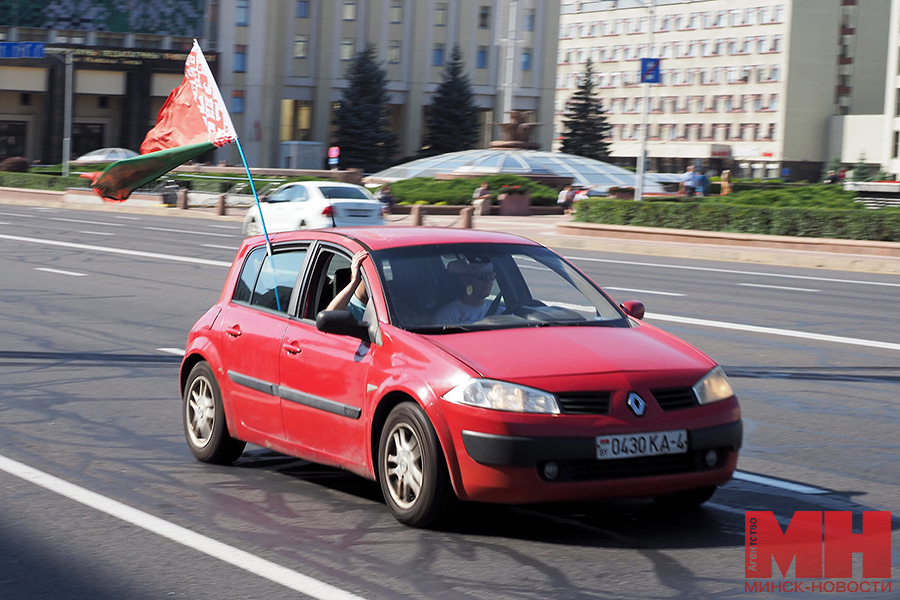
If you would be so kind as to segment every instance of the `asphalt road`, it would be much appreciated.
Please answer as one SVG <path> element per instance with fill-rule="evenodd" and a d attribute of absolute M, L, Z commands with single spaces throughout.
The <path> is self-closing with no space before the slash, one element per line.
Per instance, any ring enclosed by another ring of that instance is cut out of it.
<path fill-rule="evenodd" d="M 894 276 L 559 249 L 618 300 L 642 299 L 650 321 L 700 347 L 724 366 L 741 400 L 746 432 L 738 476 L 701 509 L 673 516 L 644 501 L 525 507 L 472 506 L 449 532 L 420 531 L 399 525 L 390 515 L 375 484 L 341 472 L 251 447 L 233 468 L 196 463 L 185 445 L 179 415 L 178 367 L 189 327 L 215 300 L 241 236 L 239 222 L 150 214 L 52 209 L 0 204 L 0 520 L 0 597 L 4 599 L 237 598 L 486 599 L 733 598 L 768 596 L 744 592 L 744 510 L 773 510 L 784 526 L 797 510 L 893 510 L 894 576 L 900 563 L 900 323 L 895 317 L 900 277 Z M 856 594 L 852 597 L 896 598 L 900 584 L 895 578 L 892 593 Z"/>

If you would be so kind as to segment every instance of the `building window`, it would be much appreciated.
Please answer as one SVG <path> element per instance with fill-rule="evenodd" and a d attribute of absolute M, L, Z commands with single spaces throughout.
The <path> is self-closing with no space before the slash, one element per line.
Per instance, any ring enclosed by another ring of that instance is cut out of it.
<path fill-rule="evenodd" d="M 401 42 L 397 40 L 394 40 L 389 43 L 387 55 L 387 62 L 391 64 L 395 64 L 400 63 L 401 57 Z"/>
<path fill-rule="evenodd" d="M 341 42 L 340 51 L 340 60 L 347 61 L 352 60 L 355 52 L 355 40 L 352 38 L 343 38 Z"/>
<path fill-rule="evenodd" d="M 309 18 L 309 0 L 298 0 L 297 5 L 297 12 L 296 16 L 299 18 Z"/>
<path fill-rule="evenodd" d="M 478 26 L 483 29 L 490 28 L 490 6 L 481 6 L 479 10 Z"/>
<path fill-rule="evenodd" d="M 774 35 L 772 38 L 772 42 L 770 50 L 772 52 L 781 52 L 781 43 L 782 35 Z"/>
<path fill-rule="evenodd" d="M 234 55 L 234 63 L 233 72 L 240 73 L 246 72 L 246 57 L 247 45 L 236 45 Z"/>
<path fill-rule="evenodd" d="M 524 25 L 526 31 L 534 31 L 535 25 L 536 9 L 528 9 L 525 14 L 525 21 Z M 593 35 L 593 28 L 592 26 L 591 34 Z"/>
<path fill-rule="evenodd" d="M 439 43 L 434 45 L 433 52 L 433 66 L 438 67 L 443 66 L 444 62 L 444 44 Z"/>
<path fill-rule="evenodd" d="M 767 110 L 771 111 L 775 111 L 777 108 L 777 95 L 775 94 L 771 94 L 770 99 L 769 105 Z"/>
<path fill-rule="evenodd" d="M 522 71 L 532 71 L 532 49 L 527 48 L 523 50 L 522 57 Z"/>
<path fill-rule="evenodd" d="M 893 131 L 892 158 L 898 158 L 898 152 L 900 152 L 900 131 Z"/>
<path fill-rule="evenodd" d="M 447 23 L 447 18 L 448 4 L 445 2 L 440 2 L 436 4 L 435 13 L 435 26 L 445 26 Z"/>
<path fill-rule="evenodd" d="M 342 15 L 342 19 L 345 21 L 355 21 L 357 17 L 357 2 L 354 0 L 346 0 L 343 2 Z"/>
<path fill-rule="evenodd" d="M 481 69 L 488 69 L 489 47 L 487 46 L 479 46 L 477 50 L 476 59 L 476 68 Z"/>
<path fill-rule="evenodd" d="M 308 55 L 309 35 L 296 35 L 294 42 L 294 58 L 306 58 Z"/>
<path fill-rule="evenodd" d="M 242 114 L 244 111 L 244 92 L 241 90 L 236 90 L 232 92 L 232 101 L 231 112 L 234 114 Z"/>
<path fill-rule="evenodd" d="M 770 69 L 770 73 L 769 80 L 773 82 L 778 81 L 779 75 L 779 68 L 777 65 L 773 65 Z"/>
<path fill-rule="evenodd" d="M 247 26 L 249 23 L 249 0 L 237 0 L 235 9 L 236 13 L 236 26 Z"/>
<path fill-rule="evenodd" d="M 390 23 L 402 23 L 403 3 L 401 0 L 393 0 L 391 4 L 390 11 Z"/>

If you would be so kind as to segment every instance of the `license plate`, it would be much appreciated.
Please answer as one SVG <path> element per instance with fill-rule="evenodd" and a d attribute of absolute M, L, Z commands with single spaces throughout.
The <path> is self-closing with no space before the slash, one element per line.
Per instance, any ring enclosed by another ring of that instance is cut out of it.
<path fill-rule="evenodd" d="M 596 451 L 598 460 L 604 460 L 686 453 L 688 450 L 687 429 L 669 431 L 616 435 L 596 436 Z"/>
<path fill-rule="evenodd" d="M 348 209 L 347 212 L 348 216 L 353 217 L 367 217 L 371 215 L 371 211 L 364 209 Z"/>

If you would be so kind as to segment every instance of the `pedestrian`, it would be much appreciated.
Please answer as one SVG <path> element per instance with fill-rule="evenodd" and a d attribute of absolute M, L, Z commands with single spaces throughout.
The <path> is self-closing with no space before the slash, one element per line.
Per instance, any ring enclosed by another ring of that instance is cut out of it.
<path fill-rule="evenodd" d="M 726 195 L 730 194 L 732 190 L 732 186 L 730 180 L 730 170 L 724 170 L 721 175 L 720 184 L 720 195 Z"/>
<path fill-rule="evenodd" d="M 489 213 L 491 201 L 491 194 L 488 182 L 482 182 L 480 186 L 475 190 L 472 196 L 473 200 L 472 204 L 475 208 L 474 212 L 477 217 Z"/>
<path fill-rule="evenodd" d="M 395 205 L 397 201 L 395 196 L 391 193 L 391 186 L 388 184 L 381 188 L 379 192 L 376 196 L 377 199 L 384 204 L 383 211 L 386 214 L 390 214 L 393 206 Z"/>
<path fill-rule="evenodd" d="M 827 174 L 826 180 L 825 180 L 827 184 L 837 184 L 840 180 L 840 176 L 833 170 L 829 170 Z"/>
<path fill-rule="evenodd" d="M 699 178 L 693 165 L 689 165 L 681 177 L 681 190 L 685 196 L 693 196 L 696 192 Z"/>
<path fill-rule="evenodd" d="M 571 208 L 575 198 L 576 193 L 575 192 L 571 185 L 566 185 L 559 193 L 557 203 L 563 207 L 565 215 L 571 215 Z"/>
<path fill-rule="evenodd" d="M 703 196 L 709 196 L 710 180 L 705 171 L 701 169 L 698 173 L 696 190 L 698 195 Z"/>

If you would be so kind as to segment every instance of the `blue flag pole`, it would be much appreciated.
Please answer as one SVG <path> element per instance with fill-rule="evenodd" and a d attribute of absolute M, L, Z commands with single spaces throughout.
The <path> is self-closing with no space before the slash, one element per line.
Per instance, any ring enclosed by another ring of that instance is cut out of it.
<path fill-rule="evenodd" d="M 246 171 L 247 175 L 255 201 L 266 242 L 267 249 L 267 253 L 271 260 L 274 261 L 271 241 L 265 224 L 260 202 L 251 173 L 238 137 L 234 137 L 241 159 Z M 274 288 L 277 310 L 281 312 L 280 299 L 278 293 L 277 279 L 275 275 L 273 263 L 273 278 L 275 278 L 275 283 Z"/>

